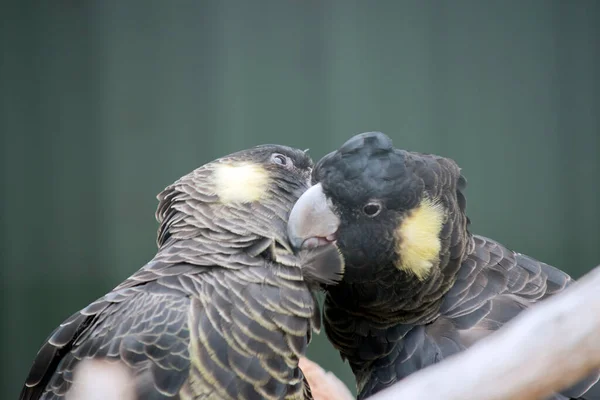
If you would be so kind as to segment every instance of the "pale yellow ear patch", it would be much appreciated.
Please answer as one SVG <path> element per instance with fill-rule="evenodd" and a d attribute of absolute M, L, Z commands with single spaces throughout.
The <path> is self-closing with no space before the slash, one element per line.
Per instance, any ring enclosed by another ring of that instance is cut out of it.
<path fill-rule="evenodd" d="M 431 270 L 438 261 L 441 248 L 441 244 L 439 235 L 446 217 L 445 211 L 442 204 L 434 202 L 427 198 L 425 198 L 418 207 L 413 210 L 403 221 L 395 233 L 397 245 L 395 249 L 399 257 L 399 261 L 396 268 L 414 274 L 418 279 L 423 280 L 428 276 Z"/>
<path fill-rule="evenodd" d="M 237 164 L 221 164 L 217 165 L 213 173 L 213 177 L 215 186 L 215 192 L 222 203 L 247 203 L 257 201 L 264 197 L 267 193 L 269 178 L 268 172 L 260 165 L 248 163 L 241 163 Z"/>

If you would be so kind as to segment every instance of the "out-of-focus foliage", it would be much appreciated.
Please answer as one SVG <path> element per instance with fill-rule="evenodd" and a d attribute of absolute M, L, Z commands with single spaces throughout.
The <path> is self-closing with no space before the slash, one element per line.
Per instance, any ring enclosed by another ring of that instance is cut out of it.
<path fill-rule="evenodd" d="M 40 344 L 59 322 L 117 285 L 155 254 L 155 195 L 172 181 L 203 163 L 236 150 L 269 141 L 308 149 L 316 160 L 360 131 L 382 130 L 392 137 L 396 146 L 455 158 L 469 180 L 468 204 L 473 230 L 579 276 L 600 261 L 600 2 L 547 0 L 490 2 L 470 1 L 322 2 L 313 1 L 85 2 L 65 1 L 41 2 L 36 8 L 20 1 L 0 9 L 0 268 L 2 303 L 0 398 L 15 398 Z M 351 373 L 321 334 L 310 347 L 309 356 L 352 386 Z"/>

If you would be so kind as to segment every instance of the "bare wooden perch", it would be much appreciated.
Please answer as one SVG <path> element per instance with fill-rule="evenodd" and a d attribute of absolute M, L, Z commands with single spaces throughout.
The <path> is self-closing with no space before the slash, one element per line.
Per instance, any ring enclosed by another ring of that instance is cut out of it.
<path fill-rule="evenodd" d="M 600 367 L 600 267 L 599 266 L 563 293 L 547 300 L 524 312 L 500 331 L 481 341 L 468 350 L 435 365 L 418 372 L 389 388 L 371 397 L 372 400 L 410 399 L 471 400 L 536 400 L 544 398 L 575 383 Z M 132 389 L 125 375 L 115 376 L 107 367 L 118 368 L 114 363 L 109 365 L 91 364 L 90 368 L 97 368 L 97 374 L 89 369 L 82 371 L 80 375 L 82 384 L 69 400 L 97 398 L 101 390 L 117 389 L 121 380 L 120 392 L 117 398 L 132 398 L 127 391 Z M 302 359 L 301 366 L 312 388 L 315 400 L 352 400 L 350 392 L 337 377 L 308 360 Z M 106 391 L 103 398 L 112 398 Z M 115 384 L 106 384 L 107 379 Z"/>
<path fill-rule="evenodd" d="M 349 390 L 339 378 L 338 378 L 331 372 L 326 372 L 317 364 L 305 358 L 300 358 L 300 367 L 302 370 L 309 383 L 314 400 L 353 400 L 354 398 Z"/>
<path fill-rule="evenodd" d="M 135 393 L 132 378 L 126 366 L 119 362 L 111 362 L 96 360 L 85 361 L 76 369 L 74 377 L 74 384 L 66 395 L 66 400 L 105 400 L 110 399 L 131 400 L 135 400 Z"/>

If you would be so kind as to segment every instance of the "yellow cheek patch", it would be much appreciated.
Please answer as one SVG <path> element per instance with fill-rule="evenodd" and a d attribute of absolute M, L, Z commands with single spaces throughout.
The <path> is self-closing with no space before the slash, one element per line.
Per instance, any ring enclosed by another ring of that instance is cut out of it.
<path fill-rule="evenodd" d="M 222 203 L 247 203 L 259 200 L 266 195 L 269 181 L 269 174 L 264 168 L 257 164 L 245 163 L 239 164 L 225 164 L 217 165 L 213 173 L 213 177 L 215 185 L 215 191 Z"/>
<path fill-rule="evenodd" d="M 432 268 L 438 261 L 441 244 L 439 236 L 446 216 L 444 208 L 440 203 L 435 203 L 429 199 L 425 198 L 417 208 L 413 210 L 403 221 L 395 233 L 397 245 L 395 250 L 399 257 L 399 263 L 395 266 L 399 269 L 413 274 L 420 280 L 426 279 Z"/>

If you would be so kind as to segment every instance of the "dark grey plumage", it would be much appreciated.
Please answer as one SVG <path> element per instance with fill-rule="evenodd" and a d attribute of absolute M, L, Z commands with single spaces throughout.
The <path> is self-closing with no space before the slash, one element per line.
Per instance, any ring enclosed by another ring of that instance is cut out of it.
<path fill-rule="evenodd" d="M 344 278 L 340 285 L 328 287 L 324 310 L 324 322 L 328 337 L 344 358 L 348 360 L 357 379 L 359 398 L 366 398 L 412 373 L 467 348 L 476 341 L 498 329 L 520 312 L 536 302 L 561 291 L 573 281 L 567 274 L 549 265 L 509 250 L 496 241 L 469 233 L 464 192 L 466 181 L 455 162 L 439 156 L 409 152 L 394 148 L 390 139 L 382 133 L 373 132 L 354 136 L 339 149 L 320 160 L 313 171 L 314 186 L 299 199 L 289 219 L 301 222 L 308 206 L 308 197 L 321 198 L 313 192 L 322 191 L 327 205 L 310 204 L 310 209 L 320 208 L 327 211 L 312 216 L 314 221 L 337 216 L 337 243 L 345 259 L 346 266 Z M 598 379 L 599 373 L 595 373 L 583 382 L 554 396 L 555 400 L 573 398 L 600 400 L 599 384 L 589 389 Z M 292 242 L 301 248 L 308 235 L 299 234 L 307 229 L 299 222 L 289 226 Z"/>
<path fill-rule="evenodd" d="M 311 290 L 318 283 L 331 283 L 338 278 L 344 267 L 333 247 L 292 254 L 286 235 L 286 221 L 292 205 L 308 186 L 312 162 L 305 152 L 283 146 L 265 145 L 235 153 L 202 166 L 165 189 L 158 197 L 158 253 L 151 261 L 112 291 L 69 318 L 54 331 L 38 353 L 21 394 L 20 399 L 63 399 L 73 382 L 74 370 L 83 359 L 107 358 L 122 360 L 135 375 L 136 391 L 139 399 L 298 399 L 311 397 L 298 365 L 298 357 L 304 353 L 312 332 L 320 327 L 320 317 L 317 304 Z M 327 253 L 327 265 L 314 261 L 314 257 Z"/>

